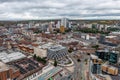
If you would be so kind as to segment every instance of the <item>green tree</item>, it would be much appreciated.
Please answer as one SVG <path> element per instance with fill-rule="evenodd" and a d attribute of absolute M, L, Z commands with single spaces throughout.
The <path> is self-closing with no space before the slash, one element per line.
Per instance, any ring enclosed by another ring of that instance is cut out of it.
<path fill-rule="evenodd" d="M 79 62 L 81 62 L 81 60 L 79 59 L 76 60 Z"/>
<path fill-rule="evenodd" d="M 55 59 L 54 64 L 55 68 L 57 65 L 57 61 Z"/>
<path fill-rule="evenodd" d="M 73 49 L 74 48 L 69 48 L 68 51 L 70 53 L 72 53 Z"/>
<path fill-rule="evenodd" d="M 33 57 L 35 60 L 37 56 L 36 55 L 35 53 Z"/>
<path fill-rule="evenodd" d="M 96 46 L 92 46 L 93 49 L 94 47 L 97 51 L 99 47 L 99 45 L 94 45 Z"/>

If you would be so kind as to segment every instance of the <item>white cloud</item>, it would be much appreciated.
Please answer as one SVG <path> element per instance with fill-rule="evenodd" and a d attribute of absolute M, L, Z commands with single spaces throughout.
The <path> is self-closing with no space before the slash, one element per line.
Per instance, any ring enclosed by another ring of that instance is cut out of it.
<path fill-rule="evenodd" d="M 120 17 L 120 0 L 0 0 L 0 19 L 2 20 L 19 19 L 32 19 L 49 18 L 53 18 L 62 17 L 66 16 L 74 18 L 75 17 L 97 17 L 97 18 L 101 17 L 105 17 L 105 16 L 109 18 L 110 17 Z"/>

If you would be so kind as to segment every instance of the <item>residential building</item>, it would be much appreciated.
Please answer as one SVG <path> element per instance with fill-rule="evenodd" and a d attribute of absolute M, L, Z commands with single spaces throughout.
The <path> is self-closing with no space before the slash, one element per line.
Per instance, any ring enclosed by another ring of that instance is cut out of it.
<path fill-rule="evenodd" d="M 0 62 L 0 80 L 16 80 L 16 78 L 20 76 L 20 73 L 19 69 L 18 69 L 15 67 L 13 67 L 9 66 L 2 62 Z"/>

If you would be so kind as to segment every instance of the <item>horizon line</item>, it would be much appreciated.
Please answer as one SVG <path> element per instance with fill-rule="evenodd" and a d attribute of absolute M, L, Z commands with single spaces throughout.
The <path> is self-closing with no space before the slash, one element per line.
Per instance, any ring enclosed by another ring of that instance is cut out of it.
<path fill-rule="evenodd" d="M 65 18 L 67 18 L 69 20 L 120 20 L 120 16 L 116 17 L 108 16 L 102 17 L 104 16 L 101 17 L 98 16 L 94 17 L 44 17 L 40 18 L 26 19 L 16 19 L 18 18 L 14 19 L 0 19 L 0 21 L 27 21 L 30 20 L 28 21 L 33 20 L 59 20 Z"/>

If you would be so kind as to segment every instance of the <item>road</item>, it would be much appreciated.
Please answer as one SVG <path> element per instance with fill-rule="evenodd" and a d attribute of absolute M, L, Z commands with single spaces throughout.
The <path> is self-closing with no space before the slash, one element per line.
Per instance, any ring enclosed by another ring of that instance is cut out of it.
<path fill-rule="evenodd" d="M 70 54 L 69 55 L 72 60 L 73 60 L 75 68 L 74 69 L 74 73 L 72 75 L 73 79 L 76 80 L 86 80 L 85 77 L 85 72 L 86 68 L 85 70 L 86 66 L 85 68 L 86 62 L 85 64 L 85 59 L 88 59 L 90 57 L 84 53 L 80 53 L 82 57 L 79 59 L 82 61 L 78 62 L 77 60 L 74 56 L 74 54 L 78 54 L 78 50 L 76 53 L 76 51 Z"/>
<path fill-rule="evenodd" d="M 79 51 L 75 51 L 71 53 L 70 52 L 69 56 L 72 60 L 74 63 L 74 71 L 71 75 L 71 71 L 70 73 L 65 67 L 62 67 L 68 71 L 70 75 L 67 76 L 60 79 L 61 80 L 87 80 L 86 77 L 85 73 L 88 69 L 88 67 L 86 65 L 85 59 L 88 59 L 90 57 L 84 53 L 80 53 Z M 77 60 L 74 56 L 74 54 L 80 54 L 82 57 L 79 59 L 82 61 L 78 62 Z"/>

